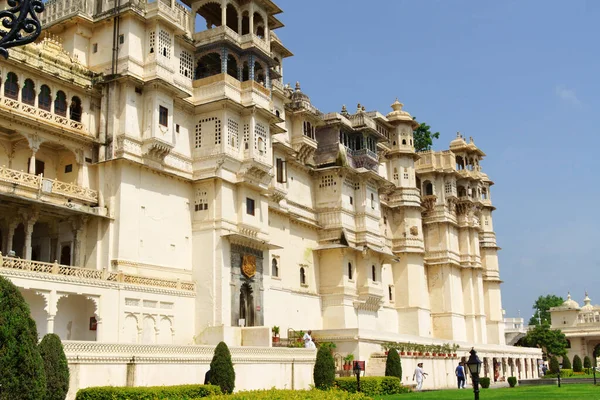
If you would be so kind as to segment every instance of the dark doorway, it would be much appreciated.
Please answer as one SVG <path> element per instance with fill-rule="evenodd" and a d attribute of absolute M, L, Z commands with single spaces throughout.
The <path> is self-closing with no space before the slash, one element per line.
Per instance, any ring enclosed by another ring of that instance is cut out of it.
<path fill-rule="evenodd" d="M 71 265 L 71 246 L 70 245 L 66 245 L 61 248 L 60 264 L 63 265 L 67 265 L 67 266 Z"/>
<path fill-rule="evenodd" d="M 245 319 L 245 326 L 247 327 L 254 326 L 255 322 L 254 313 L 254 300 L 252 287 L 247 282 L 242 285 L 240 291 L 240 319 Z"/>
<path fill-rule="evenodd" d="M 7 249 L 8 251 L 13 250 L 15 251 L 15 256 L 18 258 L 24 258 L 25 234 L 25 229 L 23 224 L 19 224 L 17 228 L 15 229 L 13 237 L 13 242 L 12 249 Z"/>

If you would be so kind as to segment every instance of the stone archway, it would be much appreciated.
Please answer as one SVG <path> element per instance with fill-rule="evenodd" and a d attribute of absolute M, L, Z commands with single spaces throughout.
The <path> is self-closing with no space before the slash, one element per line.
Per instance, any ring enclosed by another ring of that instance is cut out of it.
<path fill-rule="evenodd" d="M 61 297 L 57 304 L 57 314 L 55 318 L 55 333 L 63 340 L 97 341 L 97 308 L 95 302 L 83 295 L 69 294 Z"/>
<path fill-rule="evenodd" d="M 123 326 L 123 341 L 127 343 L 138 343 L 139 339 L 139 334 L 138 319 L 132 313 L 126 316 Z"/>
<path fill-rule="evenodd" d="M 29 307 L 31 316 L 35 322 L 38 336 L 38 340 L 40 340 L 48 333 L 47 329 L 48 325 L 48 314 L 46 310 L 46 299 L 34 290 L 19 288 L 19 290 Z"/>

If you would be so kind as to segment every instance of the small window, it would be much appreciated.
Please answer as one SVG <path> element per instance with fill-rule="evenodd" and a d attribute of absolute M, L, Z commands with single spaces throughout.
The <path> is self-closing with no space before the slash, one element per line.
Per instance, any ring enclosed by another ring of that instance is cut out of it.
<path fill-rule="evenodd" d="M 351 282 L 353 279 L 353 270 L 352 265 L 349 261 L 348 266 L 348 278 Z"/>
<path fill-rule="evenodd" d="M 375 200 L 374 195 L 375 194 L 371 193 L 371 208 L 374 209 L 375 209 Z"/>
<path fill-rule="evenodd" d="M 388 287 L 388 297 L 390 302 L 394 301 L 393 300 L 393 289 L 391 285 L 389 286 Z"/>
<path fill-rule="evenodd" d="M 284 159 L 277 158 L 276 161 L 277 182 L 280 183 L 287 183 L 287 163 Z"/>
<path fill-rule="evenodd" d="M 98 51 L 98 44 L 96 43 L 95 42 L 92 46 L 92 53 L 97 53 Z"/>
<path fill-rule="evenodd" d="M 374 265 L 372 265 L 372 279 L 375 283 L 377 281 L 376 268 L 376 266 Z"/>
<path fill-rule="evenodd" d="M 177 124 L 176 123 L 175 128 L 176 133 L 180 133 L 180 126 L 181 125 Z"/>
<path fill-rule="evenodd" d="M 279 277 L 279 269 L 278 262 L 276 258 L 273 258 L 272 261 L 272 277 Z"/>
<path fill-rule="evenodd" d="M 353 197 L 351 196 L 349 196 L 349 199 L 350 205 L 353 205 Z"/>
<path fill-rule="evenodd" d="M 120 34 L 119 37 L 119 44 L 124 44 L 124 39 L 125 41 L 124 34 Z"/>
<path fill-rule="evenodd" d="M 65 173 L 71 173 L 73 169 L 73 165 L 71 164 L 69 164 L 65 166 Z"/>
<path fill-rule="evenodd" d="M 304 267 L 301 267 L 300 270 L 300 281 L 301 285 L 306 285 L 306 273 Z"/>
<path fill-rule="evenodd" d="M 159 124 L 162 126 L 168 126 L 168 110 L 166 107 L 160 106 L 159 107 Z"/>
<path fill-rule="evenodd" d="M 255 200 L 250 198 L 246 198 L 246 211 L 248 215 L 250 215 L 254 216 L 255 214 Z"/>

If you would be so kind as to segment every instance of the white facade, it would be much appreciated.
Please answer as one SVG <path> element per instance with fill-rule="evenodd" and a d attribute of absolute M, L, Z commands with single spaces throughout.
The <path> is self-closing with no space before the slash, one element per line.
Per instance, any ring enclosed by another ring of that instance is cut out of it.
<path fill-rule="evenodd" d="M 232 346 L 270 346 L 270 326 L 279 325 L 284 338 L 290 330 L 313 330 L 317 337 L 339 342 L 339 350 L 370 362 L 384 341 L 456 342 L 465 350 L 477 345 L 487 358 L 522 358 L 525 365 L 540 357 L 539 351 L 505 347 L 496 243 L 492 223 L 491 182 L 481 170 L 482 151 L 459 135 L 445 152 L 415 153 L 412 134 L 415 122 L 396 100 L 388 116 L 359 107 L 356 113 L 320 113 L 300 89 L 282 85 L 283 59 L 292 55 L 272 31 L 282 26 L 276 16 L 281 10 L 269 0 L 239 2 L 235 0 L 209 1 L 120 1 L 118 14 L 113 1 L 92 2 L 57 0 L 48 2 L 43 17 L 47 36 L 38 43 L 11 50 L 10 60 L 0 62 L 0 235 L 3 258 L 0 272 L 17 284 L 30 304 L 40 335 L 53 331 L 67 341 L 157 345 L 209 345 L 225 339 Z M 110 382 L 146 385 L 120 377 Z M 280 358 L 292 357 L 293 350 L 281 349 Z M 79 386 L 93 383 L 83 379 Z"/>

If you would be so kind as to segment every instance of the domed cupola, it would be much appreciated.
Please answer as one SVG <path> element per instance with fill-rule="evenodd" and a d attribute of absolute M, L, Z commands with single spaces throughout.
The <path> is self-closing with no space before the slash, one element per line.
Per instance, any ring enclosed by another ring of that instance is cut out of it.
<path fill-rule="evenodd" d="M 570 293 L 568 293 L 567 300 L 562 304 L 561 308 L 568 309 L 579 309 L 580 307 L 578 303 L 574 300 L 572 300 Z"/>
<path fill-rule="evenodd" d="M 582 311 L 593 311 L 594 309 L 593 305 L 591 304 L 591 300 L 588 295 L 587 290 L 585 293 L 584 306 L 582 307 Z"/>

